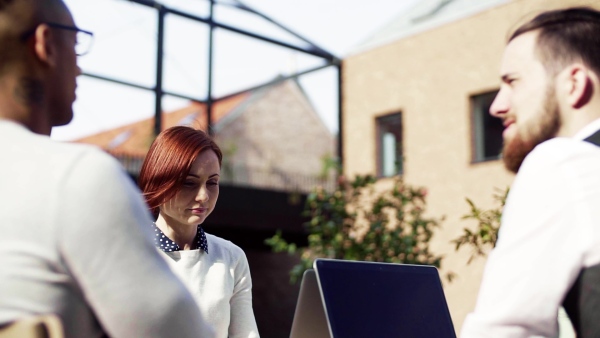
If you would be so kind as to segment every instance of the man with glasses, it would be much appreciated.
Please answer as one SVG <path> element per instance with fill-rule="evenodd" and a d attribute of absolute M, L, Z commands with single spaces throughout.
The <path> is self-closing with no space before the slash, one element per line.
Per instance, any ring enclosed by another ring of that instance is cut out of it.
<path fill-rule="evenodd" d="M 82 56 L 88 53 L 91 47 L 92 42 L 93 38 L 93 33 L 79 28 L 75 26 L 64 25 L 51 22 L 44 22 L 43 24 L 53 28 L 68 30 L 76 33 L 76 37 L 75 52 L 77 56 Z M 35 28 L 25 32 L 22 36 L 22 40 L 25 41 L 29 38 L 34 34 L 36 30 Z"/>
<path fill-rule="evenodd" d="M 55 314 L 61 319 L 66 337 L 213 337 L 212 329 L 206 325 L 195 302 L 185 287 L 171 271 L 155 249 L 147 226 L 152 220 L 137 190 L 116 161 L 100 151 L 87 146 L 53 142 L 48 137 L 53 127 L 69 123 L 73 116 L 72 105 L 75 99 L 76 77 L 82 72 L 77 65 L 77 56 L 87 52 L 84 38 L 91 38 L 92 34 L 77 28 L 69 11 L 61 0 L 0 0 L 0 327 L 32 315 Z"/>

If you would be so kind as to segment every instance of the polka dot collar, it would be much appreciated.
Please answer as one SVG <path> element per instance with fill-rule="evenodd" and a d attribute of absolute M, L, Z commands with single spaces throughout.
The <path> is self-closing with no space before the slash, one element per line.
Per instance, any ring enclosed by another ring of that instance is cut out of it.
<path fill-rule="evenodd" d="M 153 226 L 155 232 L 154 241 L 155 246 L 164 252 L 170 252 L 183 250 L 175 242 L 170 239 L 157 227 L 155 223 L 152 223 L 152 228 Z M 199 224 L 195 240 L 195 244 L 194 249 L 198 248 L 203 250 L 208 255 L 208 246 L 206 236 L 204 230 Z"/>

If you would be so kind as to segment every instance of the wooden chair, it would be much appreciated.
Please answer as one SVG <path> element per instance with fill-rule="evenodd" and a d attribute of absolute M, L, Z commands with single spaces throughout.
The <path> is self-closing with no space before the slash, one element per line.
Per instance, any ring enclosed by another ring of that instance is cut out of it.
<path fill-rule="evenodd" d="M 22 319 L 9 324 L 5 326 L 0 327 L 0 338 L 63 338 L 64 336 L 62 324 L 59 318 L 54 315 L 41 315 L 43 316 L 31 317 Z"/>

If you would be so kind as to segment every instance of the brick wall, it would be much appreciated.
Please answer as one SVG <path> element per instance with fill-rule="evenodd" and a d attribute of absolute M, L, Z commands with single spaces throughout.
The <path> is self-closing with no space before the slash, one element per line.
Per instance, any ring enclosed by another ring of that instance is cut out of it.
<path fill-rule="evenodd" d="M 235 166 L 240 166 L 279 173 L 283 176 L 287 173 L 316 176 L 320 173 L 322 166 L 322 157 L 328 155 L 335 155 L 334 138 L 314 110 L 298 86 L 295 81 L 286 81 L 275 86 L 266 88 L 258 91 L 238 109 L 244 112 L 230 121 L 223 121 L 216 131 L 216 139 L 223 150 L 236 149 L 230 154 L 223 159 Z M 230 114 L 235 115 L 237 111 Z"/>

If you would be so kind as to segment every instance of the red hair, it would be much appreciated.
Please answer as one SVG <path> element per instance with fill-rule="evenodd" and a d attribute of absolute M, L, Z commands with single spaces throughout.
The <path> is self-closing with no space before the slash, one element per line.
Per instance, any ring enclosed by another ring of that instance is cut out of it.
<path fill-rule="evenodd" d="M 152 144 L 142 166 L 138 180 L 138 184 L 149 207 L 153 214 L 157 217 L 159 206 L 165 203 L 176 195 L 188 174 L 194 161 L 200 153 L 206 150 L 211 150 L 217 155 L 220 167 L 222 160 L 222 152 L 212 138 L 203 131 L 184 126 L 175 126 L 167 129 L 160 133 Z"/>

